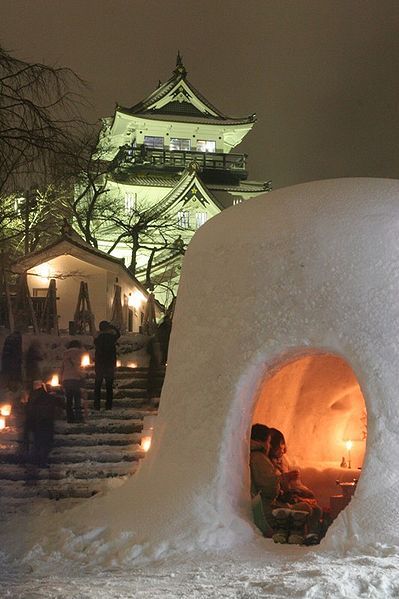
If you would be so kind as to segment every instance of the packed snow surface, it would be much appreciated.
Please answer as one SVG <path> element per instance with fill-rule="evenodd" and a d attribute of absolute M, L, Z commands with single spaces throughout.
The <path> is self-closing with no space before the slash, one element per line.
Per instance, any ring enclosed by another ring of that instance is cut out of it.
<path fill-rule="evenodd" d="M 0 540 L 4 555 L 3 572 L 13 577 L 14 569 L 22 569 L 27 577 L 26 596 L 21 583 L 9 582 L 10 596 L 66 597 L 65 574 L 72 570 L 76 597 L 97 596 L 106 589 L 109 596 L 175 596 L 374 597 L 398 596 L 397 576 L 399 533 L 399 419 L 398 404 L 399 322 L 397 309 L 399 294 L 399 182 L 389 180 L 351 179 L 316 182 L 279 190 L 224 211 L 201 228 L 192 241 L 186 254 L 172 333 L 167 373 L 152 447 L 139 472 L 121 487 L 64 512 L 10 520 L 1 527 Z M 248 463 L 248 436 L 262 383 L 273 372 L 295 358 L 317 353 L 341 356 L 353 370 L 363 394 L 368 416 L 366 457 L 356 495 L 334 523 L 320 547 L 311 552 L 302 548 L 279 547 L 258 536 L 251 521 Z M 38 577 L 52 572 L 45 586 Z"/>
<path fill-rule="evenodd" d="M 203 599 L 207 598 L 254 599 L 259 597 L 282 598 L 342 599 L 379 598 L 384 599 L 399 596 L 398 557 L 394 550 L 380 548 L 366 554 L 349 554 L 344 557 L 306 550 L 298 547 L 272 546 L 273 551 L 265 553 L 272 542 L 261 539 L 248 545 L 227 552 L 192 554 L 182 557 L 159 560 L 146 566 L 123 568 L 112 566 L 104 569 L 93 566 L 88 569 L 66 569 L 56 558 L 47 565 L 48 574 L 35 572 L 36 560 L 33 555 L 31 564 L 25 562 L 19 572 L 3 570 L 0 597 L 16 599 L 99 599 L 126 599 L 130 598 L 165 599 Z"/>

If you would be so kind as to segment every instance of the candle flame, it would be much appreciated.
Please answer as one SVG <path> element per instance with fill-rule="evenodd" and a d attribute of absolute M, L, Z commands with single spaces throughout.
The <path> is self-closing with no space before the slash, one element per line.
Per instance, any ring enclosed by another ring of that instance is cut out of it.
<path fill-rule="evenodd" d="M 146 453 L 150 449 L 151 443 L 151 436 L 144 436 L 143 438 L 142 436 L 141 443 L 142 448 Z"/>
<path fill-rule="evenodd" d="M 127 365 L 130 368 L 137 368 L 137 363 L 135 362 L 128 362 Z"/>
<path fill-rule="evenodd" d="M 56 372 L 55 374 L 53 374 L 49 384 L 53 387 L 59 386 L 59 376 Z"/>
<path fill-rule="evenodd" d="M 4 417 L 10 416 L 12 408 L 11 404 L 5 404 L 0 407 L 0 412 L 1 416 L 6 416 Z"/>
<path fill-rule="evenodd" d="M 81 361 L 81 365 L 82 367 L 86 367 L 90 365 L 90 355 L 87 353 L 86 353 L 82 355 Z"/>
<path fill-rule="evenodd" d="M 121 367 L 121 360 L 117 360 L 116 363 L 116 367 L 119 367 L 117 368 Z"/>

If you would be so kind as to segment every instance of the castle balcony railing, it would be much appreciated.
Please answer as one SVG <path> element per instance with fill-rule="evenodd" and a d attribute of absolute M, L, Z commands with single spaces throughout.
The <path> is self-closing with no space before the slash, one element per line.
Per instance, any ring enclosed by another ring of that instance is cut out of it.
<path fill-rule="evenodd" d="M 135 147 L 125 147 L 121 148 L 118 158 L 121 167 L 144 167 L 156 170 L 162 170 L 179 171 L 189 167 L 192 163 L 196 163 L 200 171 L 211 173 L 229 174 L 234 176 L 239 179 L 247 179 L 247 173 L 246 166 L 247 154 L 232 154 L 192 151 L 186 151 L 152 148 L 144 146 Z"/>

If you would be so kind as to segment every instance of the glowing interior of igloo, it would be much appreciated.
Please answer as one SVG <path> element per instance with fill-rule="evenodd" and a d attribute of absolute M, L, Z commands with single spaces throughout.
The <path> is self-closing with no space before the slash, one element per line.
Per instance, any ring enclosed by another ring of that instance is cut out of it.
<path fill-rule="evenodd" d="M 292 467 L 300 468 L 302 480 L 312 489 L 320 503 L 328 507 L 330 497 L 337 492 L 336 481 L 347 482 L 359 478 L 366 448 L 367 426 L 367 415 L 363 394 L 355 374 L 347 362 L 340 356 L 327 353 L 312 352 L 279 365 L 266 375 L 260 387 L 253 416 L 253 423 L 259 422 L 278 429 L 284 434 L 287 444 L 287 458 Z"/>

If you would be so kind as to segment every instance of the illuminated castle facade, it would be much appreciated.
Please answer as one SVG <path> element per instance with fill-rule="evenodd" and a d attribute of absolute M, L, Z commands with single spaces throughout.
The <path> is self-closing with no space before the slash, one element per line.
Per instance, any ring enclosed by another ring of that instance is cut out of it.
<path fill-rule="evenodd" d="M 121 235 L 116 224 L 103 225 L 99 240 L 99 248 L 125 260 L 127 267 L 132 263 L 132 244 L 136 243 L 134 274 L 146 286 L 153 289 L 161 303 L 169 304 L 177 288 L 182 257 L 186 246 L 197 229 L 223 209 L 271 189 L 270 182 L 247 181 L 247 155 L 235 153 L 235 149 L 255 124 L 255 115 L 239 118 L 228 117 L 218 110 L 190 84 L 181 57 L 178 53 L 176 67 L 171 78 L 140 102 L 129 108 L 117 106 L 113 117 L 105 119 L 99 147 L 104 159 L 115 164 L 108 181 L 108 196 L 111 202 L 118 206 L 125 223 L 131 222 L 131 235 Z M 119 236 L 121 241 L 114 245 Z"/>

